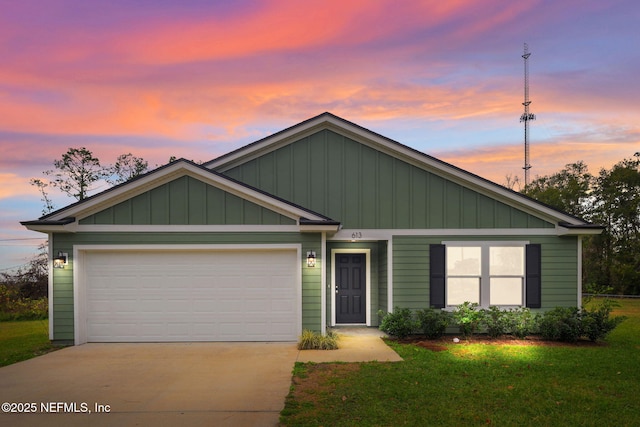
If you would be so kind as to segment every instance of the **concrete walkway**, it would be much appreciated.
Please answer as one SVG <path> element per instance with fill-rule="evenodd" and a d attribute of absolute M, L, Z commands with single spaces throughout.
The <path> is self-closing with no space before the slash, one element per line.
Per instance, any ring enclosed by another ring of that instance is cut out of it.
<path fill-rule="evenodd" d="M 387 336 L 377 328 L 355 327 L 341 327 L 333 329 L 339 336 L 339 349 L 335 350 L 304 350 L 299 352 L 297 362 L 314 362 L 318 363 L 329 362 L 367 362 L 371 361 L 388 362 L 396 362 L 404 360 L 398 354 L 385 344 L 382 338 Z"/>

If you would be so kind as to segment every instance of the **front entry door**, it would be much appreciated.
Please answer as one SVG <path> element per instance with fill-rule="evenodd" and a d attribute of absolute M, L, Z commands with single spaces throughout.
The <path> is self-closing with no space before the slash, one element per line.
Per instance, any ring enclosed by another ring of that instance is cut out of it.
<path fill-rule="evenodd" d="M 338 253 L 336 256 L 336 276 L 335 281 L 336 287 L 335 291 L 336 305 L 336 323 L 341 324 L 355 324 L 366 323 L 366 257 L 364 253 L 353 254 L 351 253 Z"/>

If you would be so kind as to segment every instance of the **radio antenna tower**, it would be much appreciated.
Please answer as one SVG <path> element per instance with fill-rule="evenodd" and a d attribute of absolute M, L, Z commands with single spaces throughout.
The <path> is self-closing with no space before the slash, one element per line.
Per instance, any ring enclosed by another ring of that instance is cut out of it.
<path fill-rule="evenodd" d="M 520 122 L 524 122 L 524 173 L 525 189 L 529 184 L 530 180 L 529 175 L 529 171 L 532 167 L 530 163 L 529 136 L 529 122 L 535 119 L 535 115 L 528 110 L 531 103 L 529 96 L 529 81 L 528 60 L 531 54 L 528 49 L 527 42 L 524 45 L 524 53 L 522 56 L 524 60 L 524 100 L 523 104 L 524 108 L 524 112 L 520 117 Z"/>

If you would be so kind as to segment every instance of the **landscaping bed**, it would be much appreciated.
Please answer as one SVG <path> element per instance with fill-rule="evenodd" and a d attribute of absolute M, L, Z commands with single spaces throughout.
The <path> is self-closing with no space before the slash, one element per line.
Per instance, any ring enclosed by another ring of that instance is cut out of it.
<path fill-rule="evenodd" d="M 473 344 L 490 345 L 540 346 L 599 347 L 608 345 L 607 341 L 600 341 L 596 342 L 584 339 L 581 339 L 575 342 L 566 342 L 547 340 L 538 335 L 529 336 L 523 339 L 508 336 L 497 338 L 490 337 L 487 335 L 478 334 L 465 338 L 459 338 L 459 343 L 452 340 L 459 337 L 455 335 L 449 335 L 434 339 L 427 339 L 423 336 L 415 335 L 402 339 L 388 339 L 403 344 L 410 344 L 436 351 L 441 351 L 448 350 L 448 345 L 469 345 Z"/>

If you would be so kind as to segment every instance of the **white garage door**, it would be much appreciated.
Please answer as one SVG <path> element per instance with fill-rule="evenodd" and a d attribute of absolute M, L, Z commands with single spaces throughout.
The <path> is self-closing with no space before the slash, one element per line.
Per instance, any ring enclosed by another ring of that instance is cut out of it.
<path fill-rule="evenodd" d="M 300 308 L 297 252 L 293 250 L 253 251 L 240 251 L 104 252 L 87 252 L 83 254 L 85 296 L 86 336 L 88 342 L 160 342 L 183 341 L 295 341 L 299 332 Z"/>

